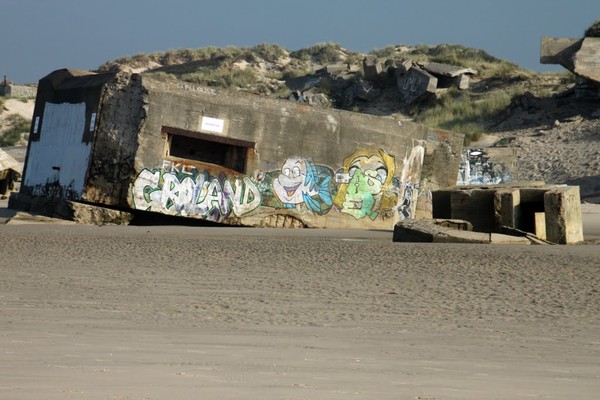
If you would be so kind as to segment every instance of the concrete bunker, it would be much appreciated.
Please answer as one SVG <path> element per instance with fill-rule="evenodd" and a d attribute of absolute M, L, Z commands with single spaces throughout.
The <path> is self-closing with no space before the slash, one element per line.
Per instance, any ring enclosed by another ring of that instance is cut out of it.
<path fill-rule="evenodd" d="M 521 185 L 516 183 L 492 186 L 466 186 L 444 189 L 433 192 L 433 219 L 465 220 L 471 223 L 473 231 L 480 232 L 511 234 L 515 235 L 530 233 L 541 240 L 546 240 L 553 243 L 564 244 L 578 243 L 583 241 L 582 219 L 579 190 L 578 186 L 546 185 L 542 183 L 529 182 Z"/>
<path fill-rule="evenodd" d="M 390 229 L 398 219 L 431 217 L 431 191 L 455 185 L 460 160 L 463 136 L 409 122 L 333 109 L 322 109 L 288 101 L 199 86 L 179 81 L 162 81 L 124 72 L 99 74 L 82 71 L 58 70 L 40 79 L 21 190 L 11 197 L 10 207 L 31 210 L 41 203 L 47 208 L 34 211 L 46 214 L 85 205 L 127 212 L 144 211 L 235 225 L 260 226 L 298 226 L 328 228 Z M 56 207 L 57 200 L 67 207 Z M 71 219 L 75 212 L 64 213 Z"/>

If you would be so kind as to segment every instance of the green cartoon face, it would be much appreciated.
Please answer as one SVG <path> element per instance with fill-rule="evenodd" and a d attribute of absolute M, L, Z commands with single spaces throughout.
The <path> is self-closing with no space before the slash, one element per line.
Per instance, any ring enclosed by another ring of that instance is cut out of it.
<path fill-rule="evenodd" d="M 376 196 L 381 193 L 383 183 L 376 170 L 371 169 L 364 171 L 359 168 L 355 168 L 352 173 L 352 177 L 349 183 L 346 191 L 346 195 L 344 199 L 342 211 L 352 215 L 356 218 L 361 218 L 367 216 L 373 219 L 378 215 L 373 209 L 376 202 Z"/>

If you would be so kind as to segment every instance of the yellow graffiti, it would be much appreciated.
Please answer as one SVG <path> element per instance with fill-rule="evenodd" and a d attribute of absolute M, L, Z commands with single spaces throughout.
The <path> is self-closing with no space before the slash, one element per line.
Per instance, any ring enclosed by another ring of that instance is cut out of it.
<path fill-rule="evenodd" d="M 341 184 L 333 203 L 343 212 L 353 215 L 357 219 L 367 216 L 374 220 L 380 213 L 392 211 L 398 200 L 398 194 L 393 185 L 393 180 L 396 168 L 395 163 L 395 158 L 381 149 L 358 149 L 343 161 L 343 172 L 349 182 Z"/>

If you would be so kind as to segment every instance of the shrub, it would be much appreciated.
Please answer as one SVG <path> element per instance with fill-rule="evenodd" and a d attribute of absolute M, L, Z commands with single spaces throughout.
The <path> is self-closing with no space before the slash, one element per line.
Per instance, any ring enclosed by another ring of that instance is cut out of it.
<path fill-rule="evenodd" d="M 374 49 L 368 53 L 371 55 L 373 55 L 381 59 L 385 59 L 392 58 L 396 55 L 396 46 L 390 45 L 387 46 L 383 48 L 375 49 Z"/>
<path fill-rule="evenodd" d="M 0 147 L 9 146 L 13 146 L 17 144 L 21 141 L 24 136 L 27 137 L 30 127 L 31 121 L 17 114 L 11 114 L 6 117 L 6 122 L 9 127 L 9 129 L 4 132 L 4 134 L 0 136 Z"/>
<path fill-rule="evenodd" d="M 597 19 L 591 26 L 586 29 L 584 36 L 587 37 L 600 37 L 600 19 Z"/>
<path fill-rule="evenodd" d="M 305 61 L 312 61 L 321 64 L 329 64 L 341 61 L 341 47 L 339 44 L 331 43 L 320 43 L 311 47 L 291 52 L 289 56 Z"/>
<path fill-rule="evenodd" d="M 250 51 L 256 54 L 261 58 L 267 61 L 276 61 L 283 57 L 287 56 L 287 51 L 279 45 L 273 44 L 260 44 L 251 48 Z"/>
<path fill-rule="evenodd" d="M 450 90 L 442 95 L 436 104 L 417 115 L 415 121 L 422 123 L 426 125 L 461 133 L 465 135 L 465 144 L 469 144 L 472 141 L 478 140 L 485 128 L 485 121 L 492 119 L 505 110 L 510 103 L 514 93 L 504 90 L 497 90 L 491 93 L 487 96 L 478 100 L 467 92 L 460 92 L 457 90 Z"/>
<path fill-rule="evenodd" d="M 237 87 L 242 88 L 246 87 L 257 82 L 257 78 L 256 74 L 250 67 L 243 70 L 237 69 L 223 69 L 207 67 L 200 67 L 194 72 L 182 75 L 179 79 L 192 83 L 225 88 Z"/>

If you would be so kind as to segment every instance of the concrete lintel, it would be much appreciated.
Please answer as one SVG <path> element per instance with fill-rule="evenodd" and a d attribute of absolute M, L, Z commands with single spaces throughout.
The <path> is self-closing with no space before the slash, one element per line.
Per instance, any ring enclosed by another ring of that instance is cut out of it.
<path fill-rule="evenodd" d="M 544 36 L 541 40 L 540 55 L 540 64 L 558 64 L 572 71 L 573 66 L 572 57 L 579 49 L 583 39 L 561 38 L 553 38 Z"/>

